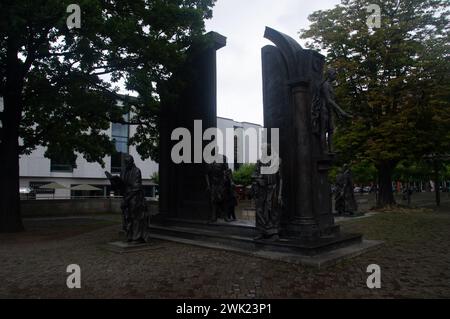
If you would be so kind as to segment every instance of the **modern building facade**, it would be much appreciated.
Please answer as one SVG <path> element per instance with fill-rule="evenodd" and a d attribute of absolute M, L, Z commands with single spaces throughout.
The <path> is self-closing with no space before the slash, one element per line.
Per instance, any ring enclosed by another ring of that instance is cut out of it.
<path fill-rule="evenodd" d="M 262 126 L 257 124 L 246 122 L 238 122 L 228 118 L 218 117 L 217 120 L 217 127 L 223 133 L 224 143 L 223 149 L 219 147 L 219 152 L 227 156 L 229 167 L 233 170 L 237 170 L 242 163 L 256 163 L 261 142 L 261 132 Z M 234 131 L 233 137 L 230 135 L 227 136 L 227 129 Z M 237 149 L 241 148 L 240 153 Z"/>
<path fill-rule="evenodd" d="M 144 189 L 147 197 L 154 197 L 156 194 L 155 184 L 152 180 L 152 176 L 158 171 L 158 164 L 151 160 L 142 160 L 134 146 L 128 146 L 128 139 L 135 134 L 135 126 L 131 126 L 118 124 L 111 124 L 109 131 L 107 132 L 115 143 L 117 154 L 110 156 L 104 158 L 105 167 L 103 168 L 99 163 L 89 163 L 80 154 L 77 158 L 74 166 L 67 163 L 59 163 L 44 156 L 45 148 L 39 146 L 29 155 L 23 155 L 20 159 L 20 187 L 24 189 L 30 188 L 34 190 L 37 198 L 66 198 L 82 196 L 110 196 L 110 187 L 109 182 L 106 178 L 105 171 L 112 172 L 114 175 L 120 173 L 121 163 L 121 154 L 126 153 L 132 155 L 135 160 L 136 165 L 141 169 Z M 85 184 L 93 186 L 100 189 L 97 191 L 74 191 L 69 188 Z M 53 182 L 57 183 L 67 188 L 53 190 L 39 189 L 39 186 Z"/>

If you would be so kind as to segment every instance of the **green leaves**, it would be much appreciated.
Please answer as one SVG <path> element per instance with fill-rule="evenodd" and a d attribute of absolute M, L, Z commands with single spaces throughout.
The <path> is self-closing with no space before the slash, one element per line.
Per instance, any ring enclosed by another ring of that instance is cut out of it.
<path fill-rule="evenodd" d="M 137 125 L 137 134 L 131 141 L 137 148 L 143 158 L 153 157 L 157 159 L 158 122 L 160 85 L 168 80 L 185 57 L 185 51 L 195 39 L 204 33 L 204 19 L 211 17 L 214 0 L 81 0 L 77 2 L 81 9 L 81 28 L 69 30 L 66 25 L 67 7 L 72 1 L 45 0 L 27 1 L 6 1 L 0 3 L 0 96 L 4 96 L 7 79 L 7 54 L 18 57 L 16 63 L 22 67 L 24 84 L 22 91 L 23 110 L 20 122 L 20 135 L 24 142 L 22 151 L 28 153 L 38 144 L 50 146 L 47 156 L 59 150 L 63 153 L 81 152 L 87 160 L 101 162 L 103 157 L 113 151 L 112 143 L 102 131 L 109 129 L 110 121 L 121 121 L 123 113 L 132 112 L 130 122 Z M 119 95 L 117 87 L 120 82 L 137 97 L 131 100 Z M 117 105 L 117 99 L 124 101 L 122 108 Z M 6 46 L 8 40 L 15 45 Z M 17 106 L 5 105 L 5 109 Z"/>
<path fill-rule="evenodd" d="M 346 0 L 333 9 L 313 13 L 309 18 L 311 22 L 309 29 L 301 31 L 301 37 L 307 39 L 310 47 L 322 50 L 327 53 L 328 64 L 338 69 L 338 84 L 336 91 L 338 103 L 355 115 L 352 125 L 338 127 L 335 140 L 337 150 L 341 152 L 343 163 L 355 158 L 360 161 L 383 162 L 398 162 L 405 159 L 417 159 L 428 153 L 439 152 L 449 152 L 450 111 L 449 98 L 450 83 L 449 74 L 449 7 L 446 1 L 431 0 L 423 1 L 416 0 L 400 1 L 398 8 L 394 2 L 385 0 L 376 1 Z M 366 25 L 367 13 L 364 7 L 372 3 L 380 5 L 382 18 L 381 28 L 370 31 Z"/>
<path fill-rule="evenodd" d="M 243 165 L 239 167 L 239 169 L 233 172 L 233 180 L 236 185 L 248 186 L 252 184 L 252 176 L 255 172 L 256 166 L 255 164 L 243 164 Z"/>

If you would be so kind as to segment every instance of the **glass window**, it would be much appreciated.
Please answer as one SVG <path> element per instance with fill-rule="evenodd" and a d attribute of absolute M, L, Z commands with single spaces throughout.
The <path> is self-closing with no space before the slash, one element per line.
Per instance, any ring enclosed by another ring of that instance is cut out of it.
<path fill-rule="evenodd" d="M 74 161 L 72 159 L 68 159 L 66 158 L 62 155 L 53 155 L 50 159 L 50 168 L 51 172 L 73 172 L 74 167 L 76 166 Z"/>
<path fill-rule="evenodd" d="M 125 124 L 116 123 L 112 123 L 112 139 L 115 145 L 116 152 L 111 156 L 111 169 L 112 173 L 120 173 L 121 169 L 122 158 L 122 154 L 128 154 L 129 152 L 128 142 L 129 138 L 129 125 Z M 127 121 L 129 120 L 129 114 L 124 115 L 124 120 Z"/>
<path fill-rule="evenodd" d="M 113 123 L 112 126 L 112 136 L 123 137 L 128 137 L 128 125 L 117 123 Z"/>

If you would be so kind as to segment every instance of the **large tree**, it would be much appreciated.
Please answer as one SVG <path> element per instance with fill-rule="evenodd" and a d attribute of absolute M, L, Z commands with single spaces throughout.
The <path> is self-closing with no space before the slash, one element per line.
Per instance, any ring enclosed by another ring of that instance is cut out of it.
<path fill-rule="evenodd" d="M 211 17 L 211 10 L 215 0 L 80 0 L 76 2 L 81 10 L 81 28 L 68 28 L 67 20 L 74 12 L 67 9 L 73 1 L 51 0 L 1 0 L 0 5 L 0 94 L 5 104 L 1 111 L 0 152 L 2 159 L 0 185 L 0 232 L 15 232 L 23 229 L 20 216 L 19 187 L 19 155 L 30 152 L 38 145 L 48 146 L 46 157 L 56 156 L 73 160 L 76 153 L 82 154 L 88 161 L 102 163 L 104 156 L 113 152 L 113 145 L 104 130 L 108 129 L 111 121 L 138 125 L 138 133 L 133 142 L 138 144 L 138 150 L 143 157 L 156 156 L 157 144 L 157 122 L 159 103 L 158 87 L 170 78 L 173 71 L 183 61 L 185 53 L 190 44 L 204 33 L 204 19 Z M 117 93 L 120 84 L 137 95 L 133 100 Z M 123 115 L 130 112 L 135 116 L 128 121 L 123 121 Z M 123 102 L 118 106 L 118 100 Z"/>
<path fill-rule="evenodd" d="M 343 0 L 341 4 L 330 10 L 314 12 L 309 18 L 311 22 L 309 29 L 301 31 L 301 37 L 307 39 L 309 47 L 320 50 L 326 54 L 328 63 L 339 71 L 336 95 L 341 105 L 355 115 L 351 125 L 339 127 L 336 137 L 336 147 L 346 160 L 371 161 L 377 169 L 380 189 L 378 206 L 385 206 L 395 203 L 391 187 L 393 171 L 400 161 L 419 158 L 429 153 L 442 153 L 448 145 L 450 109 L 448 96 L 449 90 L 449 14 L 447 1 L 439 0 L 403 0 L 398 2 L 389 0 Z M 369 17 L 374 12 L 368 12 L 366 6 L 377 4 L 381 10 L 381 28 L 369 28 L 366 21 L 377 22 Z"/>

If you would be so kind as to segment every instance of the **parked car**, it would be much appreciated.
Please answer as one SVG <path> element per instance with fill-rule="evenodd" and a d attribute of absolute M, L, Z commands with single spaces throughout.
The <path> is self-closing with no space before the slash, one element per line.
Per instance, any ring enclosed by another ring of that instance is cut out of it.
<path fill-rule="evenodd" d="M 355 187 L 354 189 L 354 193 L 361 193 L 362 188 L 360 187 Z"/>

